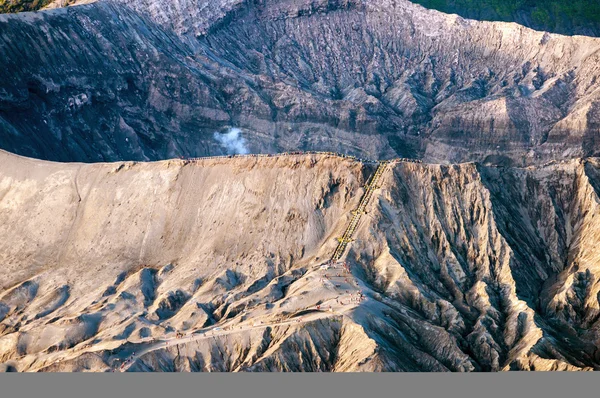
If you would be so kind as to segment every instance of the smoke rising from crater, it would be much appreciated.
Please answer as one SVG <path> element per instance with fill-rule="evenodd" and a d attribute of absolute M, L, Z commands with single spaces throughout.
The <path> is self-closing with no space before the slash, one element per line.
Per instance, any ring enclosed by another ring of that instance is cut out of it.
<path fill-rule="evenodd" d="M 226 133 L 221 133 L 215 132 L 214 135 L 215 140 L 219 142 L 221 146 L 225 148 L 228 154 L 248 154 L 249 150 L 246 145 L 246 141 L 241 135 L 241 130 L 238 128 L 232 128 Z"/>

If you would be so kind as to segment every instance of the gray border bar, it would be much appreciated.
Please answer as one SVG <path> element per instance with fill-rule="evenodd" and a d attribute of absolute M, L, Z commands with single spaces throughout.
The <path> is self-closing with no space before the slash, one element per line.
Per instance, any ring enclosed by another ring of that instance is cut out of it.
<path fill-rule="evenodd" d="M 0 397 L 13 398 L 55 397 L 66 398 L 111 397 L 143 398 L 160 397 L 225 397 L 229 398 L 246 397 L 268 398 L 309 397 L 360 397 L 364 398 L 381 397 L 467 398 L 471 397 L 500 398 L 524 397 L 531 398 L 598 397 L 600 393 L 600 375 L 596 373 L 528 373 L 473 374 L 405 373 L 369 374 L 285 374 L 281 373 L 257 374 L 166 374 L 162 373 L 144 374 L 0 374 Z"/>

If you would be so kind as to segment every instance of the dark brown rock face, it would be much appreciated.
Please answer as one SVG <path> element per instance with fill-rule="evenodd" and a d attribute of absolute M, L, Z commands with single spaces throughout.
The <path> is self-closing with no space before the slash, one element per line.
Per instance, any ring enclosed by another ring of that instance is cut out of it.
<path fill-rule="evenodd" d="M 439 162 L 474 160 L 500 164 L 531 164 L 554 158 L 596 155 L 600 149 L 598 138 L 598 38 L 568 37 L 533 31 L 514 24 L 471 21 L 429 10 L 405 1 L 310 0 L 262 1 L 221 0 L 203 1 L 108 0 L 75 7 L 0 17 L 0 141 L 3 148 L 18 153 L 52 160 L 82 160 L 155 159 L 225 153 L 225 149 L 214 139 L 214 133 L 232 127 L 239 127 L 252 152 L 275 152 L 301 149 L 333 150 L 373 158 L 412 157 Z"/>

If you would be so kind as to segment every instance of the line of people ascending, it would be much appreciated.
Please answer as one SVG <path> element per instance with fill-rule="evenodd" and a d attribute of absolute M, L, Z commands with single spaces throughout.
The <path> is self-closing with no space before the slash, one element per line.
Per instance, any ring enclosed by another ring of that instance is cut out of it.
<path fill-rule="evenodd" d="M 132 363 L 133 360 L 135 356 L 135 351 L 133 351 L 131 355 L 122 362 L 120 368 L 121 372 L 125 367 L 125 366 L 131 363 Z"/>
<path fill-rule="evenodd" d="M 291 152 L 285 152 L 274 154 L 238 154 L 222 155 L 202 157 L 189 157 L 180 156 L 180 159 L 185 160 L 196 161 L 212 159 L 237 158 L 267 157 L 289 156 L 300 155 L 321 155 L 351 159 L 367 164 L 376 164 L 380 161 L 371 159 L 363 158 L 352 155 L 348 155 L 334 152 L 316 151 L 293 151 Z M 422 163 L 422 161 L 417 159 L 401 158 L 387 160 L 394 163 L 405 162 Z"/>
<path fill-rule="evenodd" d="M 349 285 L 352 285 L 358 289 L 358 284 L 356 281 L 352 281 L 350 277 L 351 275 L 349 263 L 345 262 L 334 262 L 331 260 L 318 268 L 323 271 L 336 270 L 340 265 L 341 269 L 341 272 L 333 272 L 329 275 L 326 271 L 318 280 L 323 284 L 323 287 L 327 287 L 327 283 L 332 281 L 332 278 L 344 278 L 344 282 Z M 350 295 L 350 298 L 346 300 L 342 300 L 341 296 L 336 296 L 336 303 L 340 305 L 345 305 L 354 302 L 362 302 L 365 298 L 364 293 L 360 291 L 352 294 L 349 290 L 345 290 L 345 293 Z M 341 283 L 334 283 L 333 286 L 338 289 L 342 287 Z M 319 304 L 315 308 L 321 311 L 321 305 Z M 357 297 L 353 297 L 355 293 Z"/>

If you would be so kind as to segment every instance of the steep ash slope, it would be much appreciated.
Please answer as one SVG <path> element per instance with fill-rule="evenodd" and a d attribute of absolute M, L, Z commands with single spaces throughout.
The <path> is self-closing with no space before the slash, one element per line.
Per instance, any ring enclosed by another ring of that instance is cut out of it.
<path fill-rule="evenodd" d="M 311 155 L 84 165 L 47 163 L 2 153 L 0 163 L 0 257 L 0 361 L 21 371 L 118 371 L 123 360 L 132 357 L 121 369 L 128 371 L 429 371 L 570 370 L 599 369 L 598 250 L 600 163 L 595 159 L 525 169 L 484 167 L 471 164 L 447 166 L 402 162 L 388 166 L 351 243 L 347 258 L 352 273 L 336 276 L 341 270 L 323 271 L 320 266 L 329 259 L 358 204 L 372 166 L 333 156 Z"/>
<path fill-rule="evenodd" d="M 241 127 L 253 152 L 274 152 L 301 149 L 335 150 L 372 158 L 415 157 L 438 162 L 474 160 L 502 163 L 531 164 L 553 158 L 597 155 L 598 151 L 598 38 L 568 37 L 536 32 L 514 24 L 471 21 L 425 9 L 407 1 L 320 1 L 297 0 L 271 1 L 213 0 L 209 1 L 107 0 L 87 5 L 38 13 L 0 16 L 0 139 L 5 150 L 47 159 L 91 161 L 161 159 L 174 156 L 221 154 L 224 150 L 214 140 L 213 133 L 229 127 Z"/>
<path fill-rule="evenodd" d="M 193 330 L 219 321 L 240 320 L 240 314 L 253 308 L 253 317 L 293 310 L 296 300 L 285 297 L 290 284 L 305 274 L 308 263 L 326 258 L 335 247 L 334 235 L 339 233 L 360 192 L 366 170 L 357 162 L 326 157 L 298 156 L 225 160 L 207 160 L 196 163 L 177 161 L 144 164 L 124 163 L 116 164 L 66 165 L 23 159 L 2 152 L 0 186 L 0 260 L 3 264 L 0 279 L 0 360 L 7 361 L 22 356 L 19 370 L 40 370 L 57 360 L 64 361 L 82 355 L 81 349 L 91 346 L 96 350 L 119 348 L 133 337 L 162 336 L 178 331 Z M 102 361 L 92 366 L 94 370 L 104 369 L 107 365 Z M 274 309 L 264 304 L 283 299 Z M 57 351 L 56 358 L 44 356 Z"/>

